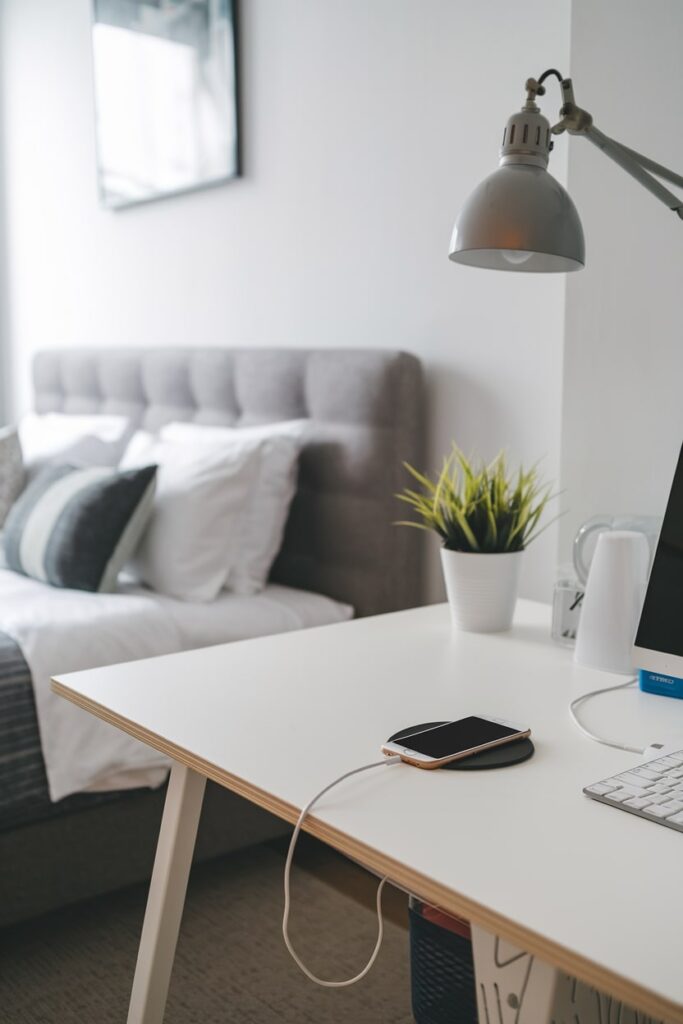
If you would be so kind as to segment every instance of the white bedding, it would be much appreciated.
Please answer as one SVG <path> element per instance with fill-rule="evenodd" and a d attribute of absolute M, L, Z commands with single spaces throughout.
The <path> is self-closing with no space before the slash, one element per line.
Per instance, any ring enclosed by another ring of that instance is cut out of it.
<path fill-rule="evenodd" d="M 347 620 L 353 609 L 323 596 L 270 584 L 259 595 L 244 597 L 225 592 L 209 604 L 192 604 L 156 594 L 138 586 L 125 586 L 117 594 L 98 594 L 58 589 L 0 568 L 0 630 L 10 635 L 19 645 L 31 671 L 43 754 L 51 799 L 55 801 L 75 792 L 159 785 L 164 779 L 170 761 L 153 750 L 52 693 L 49 679 L 54 675 L 231 641 Z"/>

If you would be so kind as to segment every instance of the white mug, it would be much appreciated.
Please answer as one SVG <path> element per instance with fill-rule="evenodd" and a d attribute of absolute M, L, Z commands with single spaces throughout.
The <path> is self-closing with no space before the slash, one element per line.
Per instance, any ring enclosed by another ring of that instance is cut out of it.
<path fill-rule="evenodd" d="M 613 530 L 600 533 L 590 568 L 577 633 L 574 657 L 577 663 L 610 672 L 628 674 L 633 671 L 632 647 L 644 596 L 650 556 L 648 541 L 644 533 L 624 530 Z"/>

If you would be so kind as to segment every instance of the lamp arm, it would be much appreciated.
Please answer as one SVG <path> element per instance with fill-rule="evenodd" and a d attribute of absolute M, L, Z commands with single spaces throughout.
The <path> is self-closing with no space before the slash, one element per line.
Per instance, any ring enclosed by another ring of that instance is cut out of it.
<path fill-rule="evenodd" d="M 544 73 L 538 81 L 532 79 L 527 82 L 528 95 L 542 94 L 545 90 L 540 81 L 549 74 L 556 74 L 560 82 L 563 98 L 560 121 L 552 127 L 552 134 L 558 134 L 567 131 L 571 134 L 585 137 L 670 209 L 683 219 L 683 198 L 679 198 L 658 182 L 653 174 L 672 184 L 683 187 L 683 176 L 644 156 L 607 136 L 596 127 L 590 114 L 575 104 L 571 79 L 562 77 L 552 69 Z"/>
<path fill-rule="evenodd" d="M 679 198 L 658 182 L 653 176 L 650 171 L 672 183 L 683 187 L 683 177 L 611 139 L 591 124 L 581 132 L 585 137 L 670 209 L 683 219 L 683 198 Z"/>
<path fill-rule="evenodd" d="M 621 143 L 619 143 L 620 147 L 630 156 L 636 160 L 640 165 L 657 176 L 667 181 L 680 187 L 683 187 L 683 176 L 669 169 L 649 158 L 637 152 Z"/>

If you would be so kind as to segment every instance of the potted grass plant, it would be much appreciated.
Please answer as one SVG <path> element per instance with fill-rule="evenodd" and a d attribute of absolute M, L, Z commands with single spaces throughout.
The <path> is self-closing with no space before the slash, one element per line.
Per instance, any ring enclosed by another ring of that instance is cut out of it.
<path fill-rule="evenodd" d="M 454 443 L 435 481 L 404 462 L 419 489 L 407 487 L 397 497 L 412 509 L 418 519 L 403 521 L 398 524 L 435 532 L 442 540 L 441 557 L 446 589 L 454 625 L 460 629 L 476 632 L 502 631 L 510 627 L 516 602 L 523 552 L 545 527 L 540 527 L 540 520 L 551 496 L 550 489 L 540 478 L 537 467 L 508 472 L 504 452 L 488 464 L 467 458 Z"/>

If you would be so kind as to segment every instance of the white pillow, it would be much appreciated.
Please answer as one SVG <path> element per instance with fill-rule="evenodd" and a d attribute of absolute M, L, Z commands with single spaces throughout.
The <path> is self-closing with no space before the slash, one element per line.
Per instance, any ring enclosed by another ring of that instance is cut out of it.
<path fill-rule="evenodd" d="M 31 467 L 57 460 L 84 467 L 99 466 L 117 466 L 124 449 L 129 421 L 125 416 L 103 415 L 90 415 L 54 413 L 40 414 L 31 413 L 21 419 L 18 428 L 25 466 Z"/>
<path fill-rule="evenodd" d="M 188 601 L 204 602 L 213 600 L 224 585 L 239 548 L 243 519 L 258 469 L 258 449 L 256 445 L 208 446 L 164 440 L 139 431 L 132 438 L 120 463 L 120 468 L 127 469 L 152 464 L 158 465 L 156 498 L 151 520 L 133 558 L 132 571 L 157 592 Z"/>
<path fill-rule="evenodd" d="M 242 532 L 237 558 L 229 568 L 226 581 L 226 588 L 240 595 L 252 595 L 263 589 L 274 561 L 280 549 L 291 502 L 296 489 L 298 457 L 306 424 L 305 419 L 241 428 L 215 427 L 184 423 L 172 423 L 162 428 L 160 438 L 178 442 L 211 444 L 222 447 L 238 443 L 259 445 L 259 469 L 249 503 L 249 510 L 243 521 Z"/>

